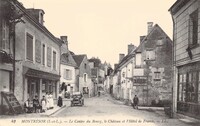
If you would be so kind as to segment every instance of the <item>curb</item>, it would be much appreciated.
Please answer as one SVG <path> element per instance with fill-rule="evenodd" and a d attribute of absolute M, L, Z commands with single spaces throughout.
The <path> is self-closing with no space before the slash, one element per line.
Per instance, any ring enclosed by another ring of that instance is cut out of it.
<path fill-rule="evenodd" d="M 66 107 L 66 105 L 64 105 L 57 110 L 47 115 L 48 116 L 50 116 L 56 113 Z"/>

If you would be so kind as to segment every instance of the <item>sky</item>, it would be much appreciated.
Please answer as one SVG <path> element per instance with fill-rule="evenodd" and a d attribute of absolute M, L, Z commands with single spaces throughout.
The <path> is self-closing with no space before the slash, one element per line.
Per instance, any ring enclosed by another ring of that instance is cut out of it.
<path fill-rule="evenodd" d="M 64 36 L 68 36 L 69 48 L 72 51 L 76 54 L 87 54 L 88 58 L 96 57 L 100 58 L 103 63 L 105 61 L 113 66 L 113 64 L 118 63 L 119 59 L 119 53 L 124 53 L 126 56 L 127 52 L 128 44 L 133 44 L 138 47 L 139 43 L 139 37 L 147 34 L 147 22 L 153 22 L 161 27 L 172 40 L 172 33 L 173 25 L 171 16 L 168 10 L 175 2 L 177 0 L 18 0 L 23 4 L 25 8 L 43 9 L 45 13 L 44 18 L 45 23 L 44 24 L 51 33 L 57 37 Z"/>

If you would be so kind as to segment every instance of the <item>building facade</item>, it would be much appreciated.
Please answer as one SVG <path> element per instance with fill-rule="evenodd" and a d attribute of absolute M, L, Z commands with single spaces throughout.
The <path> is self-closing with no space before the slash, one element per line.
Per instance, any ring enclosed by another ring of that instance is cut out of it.
<path fill-rule="evenodd" d="M 170 100 L 172 96 L 171 95 L 171 90 L 172 84 L 171 80 L 172 76 L 172 42 L 171 40 L 160 27 L 156 24 L 155 23 L 154 27 L 152 22 L 148 22 L 148 29 L 147 36 L 141 36 L 140 41 L 141 39 L 140 44 L 136 50 L 135 51 L 135 67 L 133 71 L 133 78 L 134 82 L 133 87 L 133 94 L 137 94 L 140 100 L 139 104 L 144 105 L 155 105 L 159 103 L 159 101 L 166 100 Z"/>
<path fill-rule="evenodd" d="M 88 60 L 86 55 L 73 55 L 73 57 L 78 67 L 77 76 L 76 74 L 77 78 L 78 91 L 79 91 L 83 93 L 85 97 L 89 97 L 93 94 L 91 93 L 92 91 L 94 86 L 93 85 L 91 78 L 91 71 Z"/>
<path fill-rule="evenodd" d="M 60 83 L 62 88 L 63 94 L 67 93 L 71 95 L 74 93 L 72 92 L 78 91 L 78 89 L 76 83 L 76 71 L 77 65 L 73 58 L 71 53 L 68 48 L 68 45 L 67 36 L 61 36 L 61 39 L 63 42 L 61 49 L 61 60 L 60 64 L 61 62 L 60 69 L 60 76 L 61 74 Z"/>
<path fill-rule="evenodd" d="M 46 28 L 43 23 L 44 22 L 43 18 L 44 14 L 44 11 L 40 9 L 28 9 L 24 8 L 21 4 L 17 2 L 16 6 L 23 12 L 22 20 L 25 22 L 16 24 L 15 29 L 15 48 L 16 52 L 15 57 L 19 62 L 16 62 L 15 71 L 15 84 L 14 93 L 18 100 L 22 103 L 29 98 L 32 99 L 37 95 L 41 99 L 43 95 L 47 92 L 53 94 L 53 98 L 57 98 L 59 92 L 60 68 L 60 48 L 62 44 L 53 36 Z"/>
<path fill-rule="evenodd" d="M 173 42 L 174 40 L 173 49 L 173 67 L 174 71 L 173 86 L 173 112 L 183 113 L 183 114 L 198 118 L 200 117 L 200 104 L 199 106 L 200 100 L 200 46 L 199 48 L 200 40 L 199 38 L 200 34 L 200 30 L 199 26 L 200 22 L 199 18 L 200 16 L 200 1 L 198 0 L 183 0 L 179 1 L 177 0 L 172 6 L 169 10 L 171 13 L 173 21 Z"/>

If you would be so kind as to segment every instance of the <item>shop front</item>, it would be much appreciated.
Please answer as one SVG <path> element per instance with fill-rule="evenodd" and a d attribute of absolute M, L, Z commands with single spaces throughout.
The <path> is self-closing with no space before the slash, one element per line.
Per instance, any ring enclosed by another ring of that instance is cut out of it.
<path fill-rule="evenodd" d="M 177 111 L 180 113 L 190 116 L 198 118 L 200 118 L 200 62 L 195 62 L 197 63 L 193 63 L 178 67 L 178 79 L 177 100 Z"/>
<path fill-rule="evenodd" d="M 31 101 L 36 95 L 40 99 L 48 93 L 48 94 L 52 94 L 52 95 L 55 100 L 58 96 L 59 90 L 59 80 L 60 76 L 55 74 L 45 72 L 32 69 L 28 69 L 25 75 L 25 82 L 24 86 L 25 86 L 24 96 L 24 100 L 28 99 L 28 97 Z"/>

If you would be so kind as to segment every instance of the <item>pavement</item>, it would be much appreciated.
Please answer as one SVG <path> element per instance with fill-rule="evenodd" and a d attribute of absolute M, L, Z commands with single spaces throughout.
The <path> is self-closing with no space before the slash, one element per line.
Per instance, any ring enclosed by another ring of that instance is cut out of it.
<path fill-rule="evenodd" d="M 195 118 L 190 117 L 185 115 L 176 113 L 174 116 L 175 119 L 177 119 L 186 124 L 195 125 L 200 126 L 200 120 Z M 138 110 L 142 110 L 155 113 L 160 116 L 170 118 L 165 114 L 164 110 L 164 107 L 154 107 L 142 106 L 138 106 Z M 115 103 L 117 104 L 124 105 L 125 105 L 124 101 L 117 100 L 114 98 L 110 99 Z M 130 104 L 129 106 L 131 106 Z"/>
<path fill-rule="evenodd" d="M 50 109 L 42 113 L 26 113 L 14 115 L 0 115 L 0 119 L 10 118 L 14 118 L 29 117 L 33 118 L 36 117 L 48 117 L 60 111 L 64 108 L 70 105 L 70 99 L 63 99 L 63 106 L 61 107 L 57 106 L 56 101 L 54 101 L 54 108 L 52 109 Z"/>

